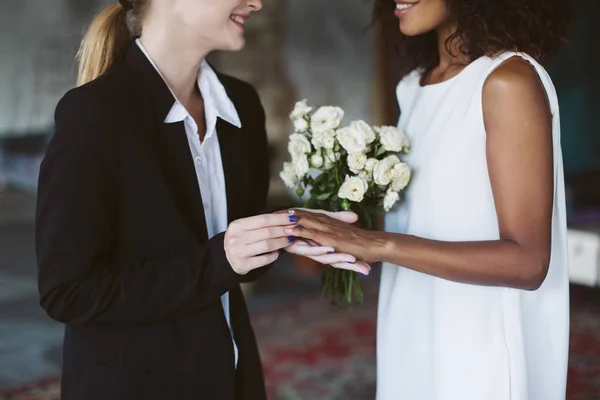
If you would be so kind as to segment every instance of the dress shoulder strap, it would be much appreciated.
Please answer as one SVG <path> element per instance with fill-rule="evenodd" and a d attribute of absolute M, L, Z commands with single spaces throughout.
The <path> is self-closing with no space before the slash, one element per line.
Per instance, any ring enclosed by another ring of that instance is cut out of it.
<path fill-rule="evenodd" d="M 535 69 L 546 91 L 551 108 L 552 113 L 554 114 L 558 112 L 558 97 L 553 83 L 549 75 L 542 65 L 529 55 L 521 52 L 507 51 L 495 57 L 491 58 L 491 62 L 487 71 L 486 78 L 504 62 L 511 58 L 519 57 L 530 63 Z"/>

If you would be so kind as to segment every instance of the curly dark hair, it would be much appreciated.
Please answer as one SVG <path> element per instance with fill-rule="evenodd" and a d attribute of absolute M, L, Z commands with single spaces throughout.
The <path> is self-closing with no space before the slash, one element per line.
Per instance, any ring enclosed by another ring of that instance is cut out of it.
<path fill-rule="evenodd" d="M 457 31 L 445 42 L 448 49 L 454 41 L 459 40 L 459 50 L 471 61 L 483 56 L 492 56 L 503 51 L 517 51 L 526 53 L 541 62 L 555 53 L 561 44 L 565 42 L 570 30 L 573 0 L 445 0 L 450 13 L 457 23 Z M 437 66 L 439 62 L 436 32 L 430 32 L 423 35 L 412 37 L 405 36 L 398 30 L 398 22 L 393 13 L 396 6 L 395 0 L 374 0 L 374 20 L 382 23 L 386 37 L 394 43 L 401 58 L 401 76 L 417 69 L 428 71 Z"/>

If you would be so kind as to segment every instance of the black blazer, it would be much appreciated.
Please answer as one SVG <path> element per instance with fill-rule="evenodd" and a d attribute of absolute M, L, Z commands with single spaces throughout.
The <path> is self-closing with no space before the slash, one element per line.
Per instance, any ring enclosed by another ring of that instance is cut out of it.
<path fill-rule="evenodd" d="M 230 400 L 237 399 L 260 400 L 266 398 L 258 350 L 239 282 L 257 277 L 264 269 L 244 278 L 232 270 L 225 256 L 222 234 L 208 240 L 201 197 L 183 123 L 167 124 L 163 122 L 175 100 L 163 80 L 136 45 L 130 45 L 125 57 L 99 79 L 68 92 L 58 104 L 55 116 L 56 132 L 49 146 L 40 171 L 36 227 L 36 248 L 38 260 L 40 302 L 50 317 L 66 324 L 63 358 L 62 400 Z M 248 84 L 227 76 L 218 75 L 238 111 L 242 124 L 241 130 L 220 119 L 217 127 L 226 184 L 229 221 L 257 214 L 265 207 L 269 180 L 264 111 L 256 91 Z M 228 291 L 230 295 L 232 328 L 239 351 L 238 368 L 234 369 L 234 349 L 219 297 Z"/>

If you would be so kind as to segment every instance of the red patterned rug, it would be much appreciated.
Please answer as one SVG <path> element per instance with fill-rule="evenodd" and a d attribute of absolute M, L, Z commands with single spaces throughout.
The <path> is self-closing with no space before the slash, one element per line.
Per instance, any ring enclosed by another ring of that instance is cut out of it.
<path fill-rule="evenodd" d="M 318 295 L 281 303 L 252 315 L 261 350 L 270 400 L 294 400 L 298 399 L 321 400 L 365 400 L 374 398 L 375 388 L 375 344 L 376 284 L 370 284 L 365 286 L 365 305 L 350 311 L 340 307 L 331 307 L 325 304 Z M 567 400 L 600 400 L 600 290 L 573 287 L 571 296 L 572 308 L 571 351 Z M 0 394 L 0 400 L 57 400 L 59 396 L 58 378 L 51 378 Z"/>

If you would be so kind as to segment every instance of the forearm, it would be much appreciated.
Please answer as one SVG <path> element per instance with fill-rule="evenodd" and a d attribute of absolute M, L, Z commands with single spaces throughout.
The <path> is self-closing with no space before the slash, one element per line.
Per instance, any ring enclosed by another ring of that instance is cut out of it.
<path fill-rule="evenodd" d="M 242 277 L 234 272 L 224 256 L 222 234 L 186 252 L 155 260 L 119 262 L 115 263 L 90 259 L 86 261 L 74 259 L 57 253 L 41 251 L 39 270 L 40 304 L 54 320 L 71 324 L 91 324 L 134 325 L 147 324 L 189 313 L 218 302 L 223 294 L 237 285 Z M 81 270 L 79 278 L 74 275 Z"/>
<path fill-rule="evenodd" d="M 530 246 L 525 246 L 516 241 L 507 239 L 491 241 L 469 242 L 445 242 L 425 239 L 413 236 L 383 232 L 377 235 L 378 251 L 382 261 L 397 265 L 430 275 L 457 282 L 480 285 L 509 287 L 528 290 L 535 290 L 540 286 L 545 277 L 548 266 L 549 256 L 544 256 L 544 251 L 532 250 Z"/>

